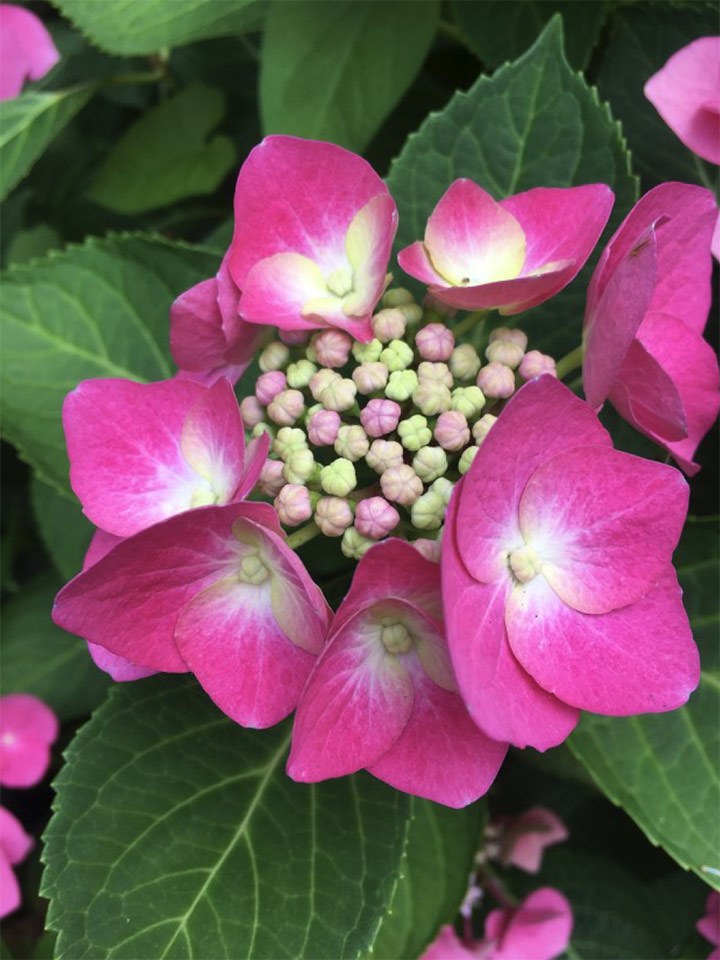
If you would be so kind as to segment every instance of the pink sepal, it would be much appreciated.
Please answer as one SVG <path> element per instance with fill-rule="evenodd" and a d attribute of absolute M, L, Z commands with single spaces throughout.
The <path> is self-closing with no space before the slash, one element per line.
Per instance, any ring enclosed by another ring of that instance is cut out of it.
<path fill-rule="evenodd" d="M 0 101 L 11 99 L 20 94 L 25 80 L 39 80 L 56 65 L 60 57 L 50 34 L 39 17 L 29 10 L 14 4 L 0 4 Z"/>
<path fill-rule="evenodd" d="M 428 946 L 421 956 L 419 960 L 479 960 L 480 955 L 476 949 L 463 945 L 452 926 L 447 925 L 442 927 L 433 943 Z"/>
<path fill-rule="evenodd" d="M 488 914 L 485 924 L 485 943 L 490 950 L 480 955 L 490 960 L 553 960 L 563 954 L 569 945 L 573 924 L 572 910 L 567 899 L 556 890 L 546 887 L 533 892 L 515 909 L 494 910 Z"/>
<path fill-rule="evenodd" d="M 708 895 L 705 907 L 705 915 L 697 921 L 696 928 L 699 933 L 712 944 L 716 945 L 720 944 L 720 892 L 716 891 L 711 891 Z M 719 952 L 717 950 L 710 954 L 708 960 Z"/>
<path fill-rule="evenodd" d="M 35 844 L 33 838 L 26 833 L 22 825 L 8 810 L 0 806 L 0 918 L 4 917 L 19 907 L 21 900 L 19 885 L 11 867 L 24 859 Z"/>
<path fill-rule="evenodd" d="M 0 785 L 13 788 L 23 788 L 33 786 L 44 777 L 50 762 L 50 747 L 57 737 L 59 728 L 58 721 L 52 710 L 38 698 L 29 694 L 15 693 L 0 698 Z"/>
<path fill-rule="evenodd" d="M 540 869 L 545 848 L 568 839 L 569 831 L 565 824 L 555 813 L 544 807 L 536 806 L 517 816 L 503 816 L 492 820 L 492 826 L 500 831 L 500 861 L 505 866 L 513 865 L 529 873 L 537 873 Z"/>

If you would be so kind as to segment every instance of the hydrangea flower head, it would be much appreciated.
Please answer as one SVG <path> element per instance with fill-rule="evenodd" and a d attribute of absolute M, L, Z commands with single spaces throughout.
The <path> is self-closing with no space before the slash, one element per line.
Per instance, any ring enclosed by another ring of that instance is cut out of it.
<path fill-rule="evenodd" d="M 386 286 L 386 272 L 397 223 L 397 209 L 382 180 L 362 158 L 336 145 L 286 136 L 269 136 L 251 152 L 240 171 L 235 194 L 235 230 L 229 253 L 229 270 L 241 293 L 239 308 L 242 318 L 253 323 L 273 324 L 284 330 L 303 330 L 338 326 L 359 340 L 372 340 L 371 315 Z"/>
<path fill-rule="evenodd" d="M 26 80 L 39 80 L 56 65 L 60 57 L 51 37 L 41 19 L 28 9 L 14 4 L 0 4 L 0 101 L 11 99 L 19 95 Z"/>
<path fill-rule="evenodd" d="M 5 917 L 19 907 L 21 900 L 20 887 L 12 869 L 13 866 L 25 859 L 34 844 L 32 837 L 27 834 L 22 825 L 8 810 L 0 805 L 0 918 Z"/>
<path fill-rule="evenodd" d="M 443 540 L 443 593 L 451 655 L 463 697 L 474 719 L 488 735 L 544 750 L 563 741 L 576 724 L 579 708 L 612 716 L 667 711 L 684 704 L 699 680 L 699 660 L 671 560 L 687 511 L 688 489 L 682 475 L 672 467 L 613 450 L 609 436 L 589 406 L 553 377 L 546 375 L 523 386 L 507 405 L 478 450 L 469 472 L 453 490 Z"/>
<path fill-rule="evenodd" d="M 58 721 L 53 711 L 33 694 L 15 693 L 0 698 L 0 784 L 5 787 L 16 788 L 30 787 L 39 782 L 46 773 L 50 760 L 50 748 L 58 736 Z"/>
<path fill-rule="evenodd" d="M 407 273 L 427 284 L 433 297 L 444 304 L 461 309 L 498 309 L 502 315 L 518 313 L 538 304 L 559 292 L 573 279 L 588 258 L 608 219 L 614 197 L 609 187 L 599 184 L 568 188 L 536 188 L 497 202 L 482 188 L 469 179 L 458 179 L 452 184 L 438 202 L 427 223 L 424 241 L 418 241 L 399 252 L 398 261 Z"/>

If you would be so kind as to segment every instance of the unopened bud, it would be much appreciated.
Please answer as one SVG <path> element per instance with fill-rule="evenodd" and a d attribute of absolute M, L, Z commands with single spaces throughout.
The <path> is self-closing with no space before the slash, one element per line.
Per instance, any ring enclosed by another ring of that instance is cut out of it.
<path fill-rule="evenodd" d="M 490 344 L 496 341 L 504 341 L 516 344 L 524 352 L 527 347 L 528 339 L 524 332 L 516 328 L 498 327 L 491 331 L 488 339 Z"/>
<path fill-rule="evenodd" d="M 454 377 L 461 381 L 470 381 L 474 380 L 481 366 L 480 360 L 474 347 L 469 344 L 461 344 L 454 349 L 449 362 L 450 369 Z"/>
<path fill-rule="evenodd" d="M 445 514 L 445 507 L 442 497 L 437 492 L 430 490 L 425 493 L 414 502 L 411 509 L 411 522 L 415 528 L 425 530 L 433 530 L 441 528 Z"/>
<path fill-rule="evenodd" d="M 491 414 L 485 414 L 472 426 L 472 433 L 476 446 L 480 446 L 483 442 L 492 427 L 497 420 L 497 417 Z"/>
<path fill-rule="evenodd" d="M 470 468 L 476 456 L 479 451 L 479 447 L 474 446 L 472 447 L 468 447 L 461 455 L 458 465 L 458 469 L 461 475 L 464 475 Z"/>
<path fill-rule="evenodd" d="M 405 506 L 409 506 L 416 501 L 423 491 L 423 483 L 410 465 L 402 464 L 385 470 L 381 475 L 380 481 L 382 492 L 387 499 Z"/>
<path fill-rule="evenodd" d="M 397 429 L 403 447 L 410 451 L 416 451 L 430 442 L 432 434 L 427 424 L 427 419 L 423 416 L 418 414 L 400 422 Z"/>
<path fill-rule="evenodd" d="M 549 374 L 556 377 L 556 364 L 553 358 L 538 351 L 534 350 L 527 353 L 523 358 L 519 368 L 519 374 L 522 379 L 526 381 L 545 374 Z"/>
<path fill-rule="evenodd" d="M 508 399 L 515 391 L 515 377 L 513 371 L 507 366 L 496 362 L 492 362 L 480 370 L 477 379 L 477 384 L 486 396 L 495 399 Z"/>
<path fill-rule="evenodd" d="M 322 468 L 320 474 L 320 483 L 324 491 L 332 496 L 345 497 L 355 489 L 357 482 L 356 473 L 353 463 L 346 459 L 342 458 L 335 460 L 330 464 Z"/>
<path fill-rule="evenodd" d="M 404 288 L 392 288 L 385 293 L 382 299 L 382 303 L 383 307 L 391 308 L 406 304 L 411 304 L 414 302 L 411 292 Z"/>
<path fill-rule="evenodd" d="M 260 472 L 259 483 L 261 492 L 266 496 L 270 496 L 275 497 L 286 483 L 283 473 L 284 463 L 280 460 L 275 460 L 267 458 Z"/>
<path fill-rule="evenodd" d="M 240 410 L 242 419 L 247 429 L 251 430 L 255 426 L 263 420 L 264 415 L 264 411 L 263 407 L 254 395 L 244 397 L 240 404 Z"/>
<path fill-rule="evenodd" d="M 255 391 L 258 401 L 265 406 L 269 405 L 275 397 L 285 389 L 287 385 L 286 376 L 282 371 L 270 371 L 260 375 L 256 383 Z"/>
<path fill-rule="evenodd" d="M 341 545 L 341 549 L 344 555 L 351 559 L 359 559 L 374 545 L 375 541 L 362 535 L 355 527 L 348 527 L 343 534 Z"/>
<path fill-rule="evenodd" d="M 313 397 L 316 401 L 320 401 L 320 395 L 327 385 L 335 381 L 339 381 L 342 379 L 338 373 L 333 370 L 323 368 L 313 375 L 309 382 L 309 389 Z"/>
<path fill-rule="evenodd" d="M 308 435 L 311 443 L 317 446 L 325 446 L 334 444 L 341 424 L 341 418 L 337 412 L 321 408 L 310 415 L 307 422 Z"/>
<path fill-rule="evenodd" d="M 424 483 L 430 483 L 438 478 L 443 476 L 448 466 L 447 456 L 444 450 L 440 447 L 426 446 L 420 449 L 415 455 L 412 462 L 413 469 Z"/>
<path fill-rule="evenodd" d="M 364 536 L 376 540 L 384 539 L 395 528 L 400 521 L 400 515 L 396 509 L 382 497 L 377 496 L 360 501 L 356 506 L 355 525 L 356 529 Z"/>
<path fill-rule="evenodd" d="M 352 378 L 356 385 L 360 393 L 366 395 L 383 390 L 387 384 L 389 373 L 387 366 L 380 362 L 366 362 L 355 368 L 352 373 Z"/>
<path fill-rule="evenodd" d="M 440 477 L 431 484 L 430 489 L 439 494 L 442 498 L 446 507 L 448 505 L 454 488 L 454 483 L 445 477 Z"/>
<path fill-rule="evenodd" d="M 458 410 L 451 410 L 442 413 L 438 418 L 434 431 L 435 438 L 442 448 L 448 451 L 457 451 L 463 449 L 470 441 L 470 432 L 465 415 Z"/>
<path fill-rule="evenodd" d="M 522 348 L 516 343 L 509 341 L 497 339 L 489 343 L 486 352 L 486 358 L 492 363 L 497 363 L 502 364 L 514 370 L 520 365 L 524 355 Z"/>
<path fill-rule="evenodd" d="M 305 408 L 303 394 L 298 390 L 288 389 L 280 392 L 270 403 L 267 408 L 267 414 L 272 421 L 282 426 L 289 426 L 302 416 Z"/>
<path fill-rule="evenodd" d="M 299 428 L 282 427 L 277 433 L 273 442 L 273 452 L 277 454 L 281 459 L 285 460 L 291 453 L 307 448 L 307 438 L 303 430 Z"/>
<path fill-rule="evenodd" d="M 318 500 L 315 510 L 315 521 L 323 534 L 329 537 L 339 537 L 353 522 L 353 513 L 350 505 L 346 499 L 338 497 L 323 497 Z"/>
<path fill-rule="evenodd" d="M 485 398 L 481 390 L 476 386 L 455 388 L 452 392 L 451 409 L 463 414 L 467 419 L 471 419 L 477 416 L 485 404 Z"/>
<path fill-rule="evenodd" d="M 383 345 L 379 339 L 374 339 L 367 343 L 361 343 L 356 341 L 352 346 L 352 353 L 355 359 L 358 363 L 373 362 L 378 362 L 383 349 Z"/>
<path fill-rule="evenodd" d="M 403 370 L 391 373 L 385 392 L 386 397 L 401 403 L 409 399 L 412 395 L 418 385 L 418 377 L 414 370 Z"/>
<path fill-rule="evenodd" d="M 404 314 L 407 326 L 413 326 L 418 324 L 423 318 L 423 312 L 422 307 L 415 303 L 407 303 L 405 304 L 398 304 L 397 307 Z"/>
<path fill-rule="evenodd" d="M 426 416 L 434 416 L 450 409 L 451 403 L 451 394 L 449 388 L 443 384 L 427 380 L 421 380 L 412 396 L 413 402 Z"/>
<path fill-rule="evenodd" d="M 439 383 L 451 389 L 454 385 L 453 376 L 447 364 L 440 362 L 423 361 L 418 364 L 417 372 L 418 378 L 420 383 L 427 382 Z"/>
<path fill-rule="evenodd" d="M 339 429 L 334 445 L 335 452 L 341 457 L 354 462 L 363 458 L 367 453 L 369 449 L 369 441 L 366 433 L 362 426 L 356 425 L 342 425 Z"/>
<path fill-rule="evenodd" d="M 339 368 L 344 366 L 348 361 L 353 341 L 351 337 L 343 331 L 334 329 L 328 329 L 314 335 L 310 341 L 316 358 L 320 365 L 324 367 Z"/>
<path fill-rule="evenodd" d="M 312 452 L 308 449 L 292 451 L 285 459 L 285 464 L 283 470 L 283 475 L 289 484 L 303 485 L 309 480 L 313 473 L 315 464 Z"/>
<path fill-rule="evenodd" d="M 281 370 L 285 366 L 289 359 L 289 349 L 285 344 L 279 341 L 273 341 L 264 348 L 260 355 L 258 360 L 260 369 L 264 372 Z"/>
<path fill-rule="evenodd" d="M 290 346 L 298 346 L 304 344 L 308 341 L 310 334 L 307 330 L 279 330 L 278 333 L 280 340 L 284 343 Z"/>
<path fill-rule="evenodd" d="M 372 327 L 375 337 L 383 343 L 387 343 L 393 340 L 398 340 L 402 338 L 405 332 L 406 324 L 406 320 L 401 310 L 392 309 L 383 309 L 373 316 L 372 321 Z"/>
<path fill-rule="evenodd" d="M 401 414 L 401 408 L 399 404 L 390 400 L 377 398 L 369 401 L 360 414 L 362 424 L 368 436 L 375 438 L 384 436 L 394 431 L 398 424 Z"/>
<path fill-rule="evenodd" d="M 320 393 L 319 400 L 326 409 L 340 412 L 348 410 L 354 405 L 357 392 L 357 388 L 354 382 L 350 379 L 338 378 L 330 382 Z"/>
<path fill-rule="evenodd" d="M 432 323 L 418 331 L 415 337 L 415 344 L 422 358 L 431 361 L 446 361 L 450 359 L 454 348 L 454 336 L 451 330 L 442 324 Z"/>
<path fill-rule="evenodd" d="M 309 492 L 306 487 L 287 482 L 282 488 L 273 502 L 281 523 L 288 526 L 295 526 L 308 520 L 312 514 L 312 506 Z"/>
<path fill-rule="evenodd" d="M 286 372 L 287 380 L 289 386 L 296 389 L 303 389 L 309 385 L 310 381 L 317 371 L 315 364 L 306 359 L 302 359 L 289 365 Z"/>
<path fill-rule="evenodd" d="M 419 553 L 431 562 L 440 563 L 441 557 L 441 543 L 440 539 L 434 540 L 423 538 L 419 538 L 411 542 L 411 546 L 418 550 Z"/>
<path fill-rule="evenodd" d="M 400 371 L 404 370 L 412 364 L 413 360 L 413 353 L 412 349 L 408 344 L 401 340 L 392 340 L 383 350 L 380 356 L 380 361 L 384 364 L 390 372 Z"/>
<path fill-rule="evenodd" d="M 259 437 L 266 433 L 271 437 L 275 436 L 277 430 L 276 425 L 265 422 L 260 422 L 253 427 L 251 431 L 251 437 L 254 439 Z"/>
<path fill-rule="evenodd" d="M 396 441 L 389 441 L 381 439 L 377 439 L 372 442 L 366 457 L 366 463 L 379 474 L 383 473 L 388 469 L 393 467 L 402 465 L 404 453 L 402 446 Z"/>

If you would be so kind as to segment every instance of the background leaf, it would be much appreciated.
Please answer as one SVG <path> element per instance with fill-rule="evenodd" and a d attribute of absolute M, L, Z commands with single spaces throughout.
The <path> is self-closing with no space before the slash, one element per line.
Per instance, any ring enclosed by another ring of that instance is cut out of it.
<path fill-rule="evenodd" d="M 439 0 L 333 0 L 332 4 L 318 0 L 297 0 L 272 3 L 267 22 L 262 52 L 260 103 L 265 132 L 290 134 L 332 141 L 361 152 L 415 77 L 432 43 L 439 14 Z"/>
<path fill-rule="evenodd" d="M 717 629 L 720 618 L 717 608 L 718 556 L 716 519 L 689 520 L 674 560 L 684 592 L 684 602 L 700 649 L 703 672 L 700 686 L 685 707 L 667 714 L 645 715 L 628 718 L 613 718 L 584 714 L 579 726 L 567 743 L 609 798 L 624 808 L 654 843 L 659 844 L 682 866 L 691 869 L 720 890 L 720 824 L 717 813 L 720 808 L 720 729 L 717 721 L 720 714 L 720 673 L 718 661 Z"/>
<path fill-rule="evenodd" d="M 58 572 L 65 580 L 69 580 L 81 570 L 85 554 L 95 528 L 83 514 L 80 504 L 74 495 L 33 477 L 31 484 L 32 505 L 36 523 L 42 540 Z"/>
<path fill-rule="evenodd" d="M 232 142 L 223 135 L 211 136 L 212 131 L 221 121 L 225 112 L 225 98 L 221 92 L 199 83 L 195 83 L 143 114 L 139 120 L 128 129 L 99 169 L 88 194 L 90 199 L 111 210 L 126 214 L 135 214 L 162 207 L 184 198 L 212 193 L 235 165 L 236 155 Z"/>
<path fill-rule="evenodd" d="M 152 678 L 134 684 L 113 686 L 109 700 L 82 730 L 68 750 L 66 765 L 56 781 L 56 812 L 46 833 L 44 895 L 51 898 L 48 926 L 58 932 L 58 958 L 205 957 L 282 958 L 289 957 L 355 957 L 371 943 L 396 884 L 410 816 L 410 798 L 364 774 L 313 785 L 294 784 L 283 772 L 290 732 L 288 723 L 263 731 L 244 730 L 222 715 L 192 679 Z"/>
<path fill-rule="evenodd" d="M 87 241 L 82 247 L 72 247 L 31 265 L 11 269 L 4 278 L 0 315 L 3 326 L 3 349 L 0 358 L 0 382 L 4 398 L 4 434 L 43 478 L 67 491 L 67 459 L 60 415 L 64 395 L 87 377 L 122 377 L 138 380 L 158 380 L 174 375 L 168 347 L 168 312 L 174 297 L 198 281 L 214 274 L 218 265 L 218 253 L 141 235 L 127 235 Z"/>
<path fill-rule="evenodd" d="M 173 47 L 212 37 L 243 33 L 260 27 L 265 11 L 265 4 L 260 0 L 181 0 L 115 0 L 107 3 L 94 0 L 53 0 L 54 4 L 83 33 L 93 42 L 108 52 L 123 55 L 149 54 Z"/>
<path fill-rule="evenodd" d="M 13 99 L 5 101 L 0 105 L 0 200 L 4 199 L 8 194 L 27 173 L 51 141 L 87 102 L 93 91 L 87 87 L 50 93 L 26 92 Z"/>

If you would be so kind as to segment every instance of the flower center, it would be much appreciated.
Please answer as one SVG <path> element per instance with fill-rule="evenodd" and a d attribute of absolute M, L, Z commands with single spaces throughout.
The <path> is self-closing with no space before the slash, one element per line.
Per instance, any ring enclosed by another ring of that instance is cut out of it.
<path fill-rule="evenodd" d="M 542 562 L 533 548 L 529 545 L 525 545 L 515 550 L 509 554 L 508 560 L 511 572 L 516 581 L 522 583 L 527 583 L 542 571 Z"/>
<path fill-rule="evenodd" d="M 346 265 L 334 270 L 328 277 L 326 283 L 330 292 L 339 297 L 343 297 L 352 291 L 353 285 L 353 272 L 350 266 Z"/>
<path fill-rule="evenodd" d="M 238 577 L 242 582 L 254 585 L 259 585 L 265 582 L 268 578 L 270 574 L 268 569 L 265 565 L 257 552 L 253 551 L 245 554 L 242 558 L 238 573 Z"/>
<path fill-rule="evenodd" d="M 190 507 L 195 508 L 203 506 L 216 504 L 218 499 L 216 494 L 210 489 L 206 487 L 199 487 L 194 490 L 192 495 Z"/>
<path fill-rule="evenodd" d="M 412 637 L 404 624 L 398 621 L 384 620 L 381 627 L 381 639 L 384 646 L 388 653 L 394 654 L 407 653 L 410 649 L 412 645 Z"/>

